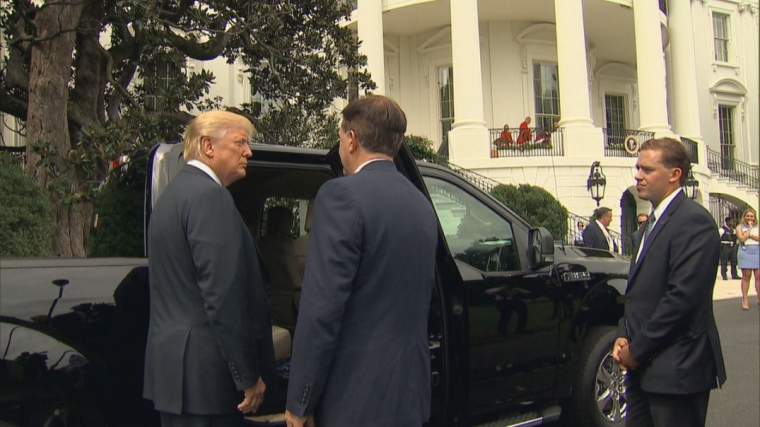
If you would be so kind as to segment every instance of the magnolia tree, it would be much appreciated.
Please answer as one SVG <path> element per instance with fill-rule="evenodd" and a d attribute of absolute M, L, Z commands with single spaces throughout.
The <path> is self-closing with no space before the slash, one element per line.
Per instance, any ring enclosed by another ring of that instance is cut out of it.
<path fill-rule="evenodd" d="M 342 24 L 351 12 L 345 3 L 332 0 L 12 0 L 0 4 L 0 27 L 4 54 L 0 68 L 0 111 L 23 121 L 28 153 L 27 171 L 46 191 L 55 208 L 54 253 L 59 256 L 84 256 L 95 191 L 107 176 L 110 161 L 124 152 L 162 140 L 178 140 L 184 125 L 200 110 L 223 107 L 218 99 L 208 99 L 209 88 L 215 77 L 209 71 L 189 72 L 185 66 L 188 59 L 207 61 L 218 58 L 243 64 L 252 84 L 265 99 L 276 100 L 283 112 L 276 116 L 277 128 L 268 127 L 255 106 L 243 106 L 242 112 L 251 118 L 266 138 L 278 141 L 282 123 L 302 126 L 309 136 L 333 99 L 345 96 L 349 79 L 365 90 L 375 87 L 365 72 L 351 72 L 348 79 L 341 77 L 341 70 L 360 70 L 366 59 L 358 54 L 358 43 L 348 27 Z"/>

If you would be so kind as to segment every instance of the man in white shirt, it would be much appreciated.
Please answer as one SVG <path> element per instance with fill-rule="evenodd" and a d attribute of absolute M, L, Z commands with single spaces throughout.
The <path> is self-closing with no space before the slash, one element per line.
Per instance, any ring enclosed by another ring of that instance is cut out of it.
<path fill-rule="evenodd" d="M 184 140 L 184 156 L 188 163 L 168 185 L 159 198 L 150 218 L 148 246 L 150 286 L 150 321 L 146 352 L 143 396 L 153 402 L 160 415 L 163 427 L 186 426 L 230 427 L 244 425 L 243 414 L 259 409 L 268 388 L 275 383 L 276 373 L 265 279 L 254 242 L 243 221 L 226 186 L 245 177 L 248 159 L 251 155 L 249 143 L 255 132 L 249 120 L 239 115 L 222 111 L 211 111 L 200 115 L 189 124 Z"/>
<path fill-rule="evenodd" d="M 594 211 L 594 221 L 590 222 L 583 232 L 583 236 L 584 246 L 589 247 L 617 252 L 618 250 L 617 245 L 613 240 L 608 232 L 608 228 L 612 221 L 612 209 L 605 207 L 600 207 Z"/>
<path fill-rule="evenodd" d="M 653 210 L 638 242 L 633 242 L 638 251 L 631 264 L 625 296 L 624 316 L 619 321 L 617 338 L 613 346 L 612 357 L 624 369 L 628 371 L 626 389 L 627 412 L 626 425 L 630 427 L 704 426 L 711 389 L 724 384 L 726 374 L 718 332 L 713 314 L 712 297 L 719 259 L 719 235 L 711 215 L 706 209 L 687 197 L 681 189 L 691 168 L 689 155 L 679 141 L 667 138 L 646 141 L 642 146 L 636 166 L 638 171 L 635 177 L 639 199 L 651 201 Z"/>

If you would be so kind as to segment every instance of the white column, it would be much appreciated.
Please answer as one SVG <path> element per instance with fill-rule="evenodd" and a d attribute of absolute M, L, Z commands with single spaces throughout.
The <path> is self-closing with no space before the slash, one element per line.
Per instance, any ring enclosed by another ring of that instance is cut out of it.
<path fill-rule="evenodd" d="M 748 163 L 755 163 L 760 155 L 760 145 L 758 141 L 760 137 L 760 121 L 757 116 L 760 109 L 758 101 L 758 94 L 760 90 L 760 78 L 758 66 L 760 50 L 758 46 L 759 42 L 758 31 L 758 17 L 759 9 L 758 5 L 747 2 L 743 2 L 739 7 L 743 39 L 743 50 L 740 54 L 742 70 L 746 73 L 745 81 L 747 86 L 747 95 L 744 101 L 744 112 L 742 118 L 742 126 L 745 126 L 744 151 L 741 160 Z"/>
<path fill-rule="evenodd" d="M 692 17 L 690 0 L 670 0 L 668 4 L 669 10 L 670 47 L 672 57 L 673 85 L 672 85 L 674 105 L 673 130 L 678 134 L 701 142 L 701 138 L 696 65 Z"/>
<path fill-rule="evenodd" d="M 593 126 L 591 116 L 587 64 L 586 43 L 584 26 L 582 0 L 555 0 L 555 11 L 557 42 L 557 51 L 559 75 L 561 126 L 566 127 L 580 126 L 585 127 Z"/>
<path fill-rule="evenodd" d="M 374 92 L 375 94 L 384 95 L 386 91 L 383 32 L 382 4 L 382 0 L 358 0 L 357 16 L 358 26 L 358 37 L 361 42 L 359 52 L 367 56 L 367 69 L 371 75 L 372 80 L 378 85 Z"/>
<path fill-rule="evenodd" d="M 560 96 L 560 125 L 563 129 L 563 142 L 566 157 L 582 157 L 597 160 L 603 155 L 603 141 L 601 129 L 596 128 L 591 117 L 588 66 L 584 25 L 582 0 L 554 0 L 555 10 L 557 53 Z"/>
<path fill-rule="evenodd" d="M 451 24 L 452 58 L 454 74 L 454 111 L 455 119 L 449 136 L 450 156 L 452 161 L 465 166 L 467 161 L 487 158 L 490 154 L 488 129 L 484 120 L 481 68 L 480 41 L 477 0 L 450 0 Z"/>
<path fill-rule="evenodd" d="M 672 84 L 672 108 L 674 116 L 672 121 L 674 132 L 684 137 L 694 140 L 697 144 L 698 164 L 693 167 L 694 177 L 701 181 L 708 181 L 710 174 L 707 164 L 707 149 L 701 134 L 701 125 L 699 108 L 698 87 L 696 68 L 696 56 L 694 42 L 693 19 L 691 7 L 691 0 L 670 0 L 668 4 L 670 39 L 671 64 L 673 73 Z"/>
<path fill-rule="evenodd" d="M 659 6 L 657 0 L 633 0 L 635 40 L 636 48 L 638 90 L 640 122 L 640 129 L 658 134 L 671 134 L 671 129 L 668 121 L 666 75 L 661 30 Z"/>

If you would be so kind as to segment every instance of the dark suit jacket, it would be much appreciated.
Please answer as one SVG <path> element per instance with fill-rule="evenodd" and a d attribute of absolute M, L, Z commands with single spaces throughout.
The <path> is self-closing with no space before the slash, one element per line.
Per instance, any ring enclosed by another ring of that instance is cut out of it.
<path fill-rule="evenodd" d="M 255 384 L 261 375 L 268 387 L 274 383 L 275 365 L 268 306 L 265 286 L 253 240 L 235 206 L 229 192 L 196 167 L 186 165 L 169 184 L 159 199 L 152 213 L 149 229 L 150 322 L 145 360 L 144 397 L 153 401 L 157 410 L 175 414 L 230 414 L 238 412 L 236 407 L 242 400 L 242 390 Z"/>
<path fill-rule="evenodd" d="M 604 235 L 601 229 L 594 219 L 592 220 L 584 230 L 582 235 L 585 248 L 588 247 L 612 251 L 617 251 L 617 245 L 613 240 L 613 248 L 610 248 Z"/>
<path fill-rule="evenodd" d="M 290 370 L 287 409 L 299 416 L 315 413 L 317 425 L 333 427 L 388 427 L 419 426 L 429 418 L 431 392 L 427 321 L 434 281 L 435 255 L 437 240 L 437 219 L 431 204 L 396 168 L 392 162 L 382 161 L 369 164 L 357 174 L 331 180 L 322 186 L 316 198 L 309 248 Z"/>
<path fill-rule="evenodd" d="M 719 235 L 710 213 L 680 192 L 658 219 L 649 235 L 638 263 L 635 258 L 639 246 L 636 241 L 627 287 L 625 312 L 618 329 L 619 336 L 629 338 L 631 356 L 641 364 L 632 374 L 639 376 L 642 389 L 647 392 L 671 394 L 689 394 L 709 390 L 724 382 L 726 375 L 718 333 L 714 319 L 712 299 L 719 257 Z"/>

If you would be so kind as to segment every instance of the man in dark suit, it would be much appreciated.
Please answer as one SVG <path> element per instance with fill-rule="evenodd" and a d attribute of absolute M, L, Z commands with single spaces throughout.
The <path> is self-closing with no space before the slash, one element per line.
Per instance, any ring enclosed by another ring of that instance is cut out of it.
<path fill-rule="evenodd" d="M 145 360 L 144 397 L 154 402 L 155 409 L 160 412 L 163 426 L 238 426 L 243 424 L 243 413 L 257 410 L 263 399 L 266 387 L 274 382 L 275 362 L 265 284 L 253 240 L 225 187 L 245 176 L 247 160 L 251 155 L 249 143 L 255 132 L 250 122 L 242 116 L 227 112 L 216 111 L 202 114 L 190 123 L 184 137 L 184 156 L 189 162 L 168 185 L 156 203 L 149 225 L 150 320 Z"/>
<path fill-rule="evenodd" d="M 608 228 L 612 221 L 612 210 L 606 207 L 600 207 L 594 211 L 594 220 L 589 222 L 589 224 L 583 231 L 583 238 L 584 246 L 594 248 L 618 252 L 617 244 L 612 239 L 608 231 Z"/>
<path fill-rule="evenodd" d="M 725 220 L 725 225 L 720 228 L 720 243 L 721 247 L 720 254 L 720 267 L 721 275 L 723 280 L 728 280 L 727 273 L 728 265 L 730 262 L 731 268 L 731 278 L 734 280 L 739 280 L 740 278 L 737 272 L 737 245 L 736 222 L 734 218 L 726 217 Z"/>
<path fill-rule="evenodd" d="M 346 176 L 329 181 L 321 187 L 316 198 L 307 261 L 291 362 L 286 412 L 288 426 L 316 425 L 334 427 L 420 427 L 429 417 L 431 392 L 427 321 L 434 281 L 435 254 L 438 236 L 436 216 L 430 201 L 397 170 L 393 159 L 402 143 L 406 125 L 405 114 L 395 102 L 382 96 L 370 96 L 351 102 L 342 112 L 339 153 Z"/>
<path fill-rule="evenodd" d="M 719 257 L 719 239 L 716 227 L 709 212 L 686 196 L 681 190 L 691 167 L 688 153 L 678 141 L 667 138 L 646 141 L 642 146 L 637 164 L 637 191 L 641 199 L 650 201 L 654 210 L 643 232 L 638 235 L 627 285 L 625 313 L 619 324 L 617 339 L 613 347 L 613 358 L 629 373 L 626 396 L 628 406 L 626 426 L 704 426 L 710 390 L 721 385 L 726 378 L 719 337 L 713 315 L 712 298 Z"/>

